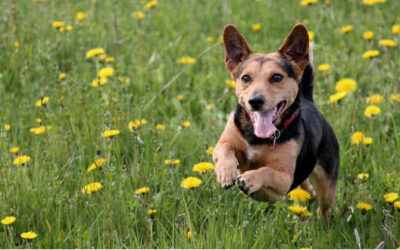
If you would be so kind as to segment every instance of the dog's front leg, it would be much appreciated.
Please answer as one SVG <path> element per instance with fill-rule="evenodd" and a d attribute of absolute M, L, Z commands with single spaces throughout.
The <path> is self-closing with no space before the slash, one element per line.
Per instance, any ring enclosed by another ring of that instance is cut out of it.
<path fill-rule="evenodd" d="M 262 190 L 266 192 L 273 198 L 279 200 L 285 199 L 285 197 L 291 185 L 293 180 L 293 176 L 291 171 L 286 171 L 281 168 L 275 169 L 268 167 L 263 167 L 253 170 L 247 171 L 240 175 L 236 179 L 236 184 L 240 190 L 249 195 L 257 191 Z"/>
<path fill-rule="evenodd" d="M 214 150 L 213 155 L 213 160 L 216 166 L 215 170 L 217 176 L 217 180 L 223 188 L 227 189 L 233 186 L 235 180 L 238 174 L 237 165 L 238 167 L 238 162 L 235 156 L 234 148 L 228 143 L 218 143 Z"/>

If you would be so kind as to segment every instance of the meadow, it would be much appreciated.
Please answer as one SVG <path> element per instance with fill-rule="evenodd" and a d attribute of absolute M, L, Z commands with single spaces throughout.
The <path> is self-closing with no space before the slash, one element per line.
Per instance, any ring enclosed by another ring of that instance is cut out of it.
<path fill-rule="evenodd" d="M 400 50 L 400 1 L 353 0 L 349 1 L 320 0 L 310 6 L 300 0 L 277 1 L 271 0 L 151 1 L 107 0 L 23 1 L 1 0 L 0 5 L 0 220 L 0 248 L 370 248 L 374 248 L 383 241 L 385 249 L 400 247 L 400 203 L 398 197 L 400 189 Z M 312 199 L 303 203 L 311 214 L 302 217 L 287 208 L 295 203 L 290 199 L 273 203 L 257 202 L 240 193 L 236 187 L 224 191 L 218 184 L 211 164 L 197 165 L 204 173 L 193 170 L 195 164 L 212 161 L 212 150 L 224 128 L 227 116 L 236 105 L 233 83 L 223 61 L 223 49 L 220 37 L 225 24 L 234 23 L 244 35 L 254 51 L 267 53 L 277 50 L 293 26 L 299 22 L 304 23 L 312 33 L 314 45 L 315 102 L 335 131 L 340 143 L 341 166 L 331 228 L 325 232 L 323 220 L 317 213 L 318 202 Z M 186 177 L 197 177 L 186 183 L 181 183 Z"/>

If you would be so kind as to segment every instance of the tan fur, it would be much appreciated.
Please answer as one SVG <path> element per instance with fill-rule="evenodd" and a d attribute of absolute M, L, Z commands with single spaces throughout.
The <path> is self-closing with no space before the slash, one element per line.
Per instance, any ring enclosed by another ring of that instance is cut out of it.
<path fill-rule="evenodd" d="M 315 168 L 310 177 L 313 185 L 316 189 L 317 196 L 319 204 L 319 210 L 324 217 L 327 224 L 331 223 L 330 222 L 331 216 L 331 207 L 335 200 L 336 186 L 335 184 L 331 184 L 329 179 L 326 175 L 322 167 L 318 163 Z"/>
<path fill-rule="evenodd" d="M 223 186 L 228 186 L 232 185 L 236 177 L 245 181 L 249 194 L 259 191 L 255 198 L 260 197 L 259 200 L 269 200 L 284 199 L 289 189 L 292 182 L 297 158 L 300 148 L 299 142 L 292 140 L 282 144 L 278 144 L 274 149 L 273 145 L 249 145 L 240 133 L 234 123 L 233 114 L 231 114 L 225 129 L 213 153 L 213 159 L 216 165 L 217 180 Z"/>

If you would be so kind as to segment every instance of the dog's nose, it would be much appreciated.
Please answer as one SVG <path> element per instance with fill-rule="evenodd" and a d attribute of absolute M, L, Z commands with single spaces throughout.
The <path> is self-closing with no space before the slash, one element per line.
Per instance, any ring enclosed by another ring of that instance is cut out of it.
<path fill-rule="evenodd" d="M 255 96 L 249 99 L 249 101 L 248 101 L 253 110 L 258 110 L 262 107 L 264 103 L 264 99 L 263 96 L 259 95 L 257 96 Z"/>

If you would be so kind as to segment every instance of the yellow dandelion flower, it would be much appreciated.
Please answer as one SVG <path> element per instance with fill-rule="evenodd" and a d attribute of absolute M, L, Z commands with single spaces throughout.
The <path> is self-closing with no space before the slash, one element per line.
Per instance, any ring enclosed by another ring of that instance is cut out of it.
<path fill-rule="evenodd" d="M 369 145 L 372 144 L 373 140 L 373 138 L 371 137 L 364 137 L 363 141 L 361 142 L 365 145 Z"/>
<path fill-rule="evenodd" d="M 290 205 L 292 206 L 288 206 L 288 209 L 292 212 L 298 215 L 300 215 L 307 211 L 307 207 L 298 205 Z"/>
<path fill-rule="evenodd" d="M 166 159 L 164 162 L 165 164 L 170 165 L 175 165 L 180 164 L 180 160 L 178 159 L 177 159 L 173 161 L 170 159 Z"/>
<path fill-rule="evenodd" d="M 90 183 L 84 186 L 81 191 L 82 193 L 91 194 L 91 193 L 99 191 L 103 186 L 102 185 L 100 182 L 92 182 L 94 183 Z"/>
<path fill-rule="evenodd" d="M 86 57 L 87 59 L 100 55 L 105 53 L 104 49 L 102 48 L 94 48 L 96 49 L 92 49 L 88 51 L 87 50 Z"/>
<path fill-rule="evenodd" d="M 392 203 L 397 200 L 399 196 L 398 195 L 397 193 L 391 192 L 392 193 L 385 194 L 384 197 L 386 202 L 391 203 Z"/>
<path fill-rule="evenodd" d="M 373 38 L 374 34 L 372 31 L 367 31 L 363 33 L 363 38 L 367 40 L 371 40 Z"/>
<path fill-rule="evenodd" d="M 165 125 L 159 124 L 158 123 L 155 127 L 156 130 L 161 131 L 165 131 Z"/>
<path fill-rule="evenodd" d="M 77 21 L 81 21 L 87 18 L 87 14 L 83 12 L 78 12 L 75 16 L 75 20 Z"/>
<path fill-rule="evenodd" d="M 371 6 L 375 4 L 384 2 L 387 0 L 363 0 L 363 4 Z"/>
<path fill-rule="evenodd" d="M 30 161 L 31 157 L 25 155 L 21 155 L 21 156 L 16 157 L 13 162 L 14 165 L 23 165 L 28 162 Z"/>
<path fill-rule="evenodd" d="M 0 80 L 3 76 L 0 72 Z"/>
<path fill-rule="evenodd" d="M 115 58 L 113 57 L 106 57 L 105 61 L 108 63 L 114 63 L 115 62 Z"/>
<path fill-rule="evenodd" d="M 310 31 L 308 31 L 309 41 L 313 41 L 314 37 L 314 32 Z"/>
<path fill-rule="evenodd" d="M 148 215 L 153 216 L 157 213 L 157 210 L 155 209 L 150 209 L 147 211 Z"/>
<path fill-rule="evenodd" d="M 367 107 L 366 108 L 364 112 L 364 116 L 369 117 L 376 115 L 379 115 L 377 114 L 381 113 L 381 109 L 378 106 L 374 105 L 370 105 Z"/>
<path fill-rule="evenodd" d="M 9 124 L 5 124 L 4 126 L 4 130 L 7 131 L 9 131 L 11 129 L 11 125 Z"/>
<path fill-rule="evenodd" d="M 10 150 L 11 153 L 16 154 L 20 151 L 20 148 L 18 147 L 12 147 Z"/>
<path fill-rule="evenodd" d="M 41 127 L 30 128 L 29 132 L 30 131 L 32 133 L 33 133 L 37 135 L 42 134 L 52 129 L 52 126 L 39 126 Z"/>
<path fill-rule="evenodd" d="M 139 11 L 135 12 L 133 12 L 132 15 L 134 18 L 138 19 L 142 19 L 146 16 L 145 15 L 143 12 Z"/>
<path fill-rule="evenodd" d="M 209 110 L 213 108 L 214 106 L 214 104 L 207 104 L 206 106 L 206 110 Z"/>
<path fill-rule="evenodd" d="M 303 218 L 308 218 L 312 216 L 312 213 L 306 210 L 306 211 L 300 214 L 300 217 Z"/>
<path fill-rule="evenodd" d="M 367 173 L 360 173 L 357 175 L 357 179 L 362 180 L 360 181 L 364 181 L 368 179 L 369 178 L 369 174 Z"/>
<path fill-rule="evenodd" d="M 187 239 L 190 240 L 191 240 L 192 236 L 192 232 L 190 231 L 188 231 L 186 237 L 187 235 Z"/>
<path fill-rule="evenodd" d="M 155 5 L 156 7 L 158 3 L 159 2 L 154 0 L 149 2 L 145 5 L 145 9 L 147 10 L 155 7 Z"/>
<path fill-rule="evenodd" d="M 177 98 L 180 102 L 181 101 L 184 99 L 184 96 L 180 94 L 178 96 L 177 94 Z"/>
<path fill-rule="evenodd" d="M 19 41 L 15 41 L 14 44 L 14 46 L 15 48 L 19 48 L 20 46 L 20 42 Z"/>
<path fill-rule="evenodd" d="M 113 68 L 109 67 L 104 67 L 106 68 L 102 68 L 98 73 L 98 76 L 102 78 L 106 78 L 113 75 L 115 72 L 115 70 Z"/>
<path fill-rule="evenodd" d="M 96 169 L 101 167 L 106 161 L 106 159 L 104 158 L 98 158 L 100 159 L 96 159 L 94 163 L 91 164 L 87 170 L 89 172 L 90 172 Z"/>
<path fill-rule="evenodd" d="M 210 147 L 206 150 L 206 152 L 207 154 L 212 155 L 214 150 L 214 147 L 212 146 Z"/>
<path fill-rule="evenodd" d="M 71 25 L 67 25 L 66 28 L 67 31 L 72 31 L 73 30 L 73 26 Z"/>
<path fill-rule="evenodd" d="M 331 67 L 330 64 L 321 64 L 318 66 L 318 70 L 324 72 L 328 71 Z"/>
<path fill-rule="evenodd" d="M 53 21 L 52 23 L 52 27 L 58 29 L 64 26 L 64 22 L 60 21 Z"/>
<path fill-rule="evenodd" d="M 184 179 L 181 183 L 181 187 L 185 188 L 186 189 L 192 189 L 198 187 L 202 183 L 201 179 L 200 179 L 196 177 L 188 177 Z"/>
<path fill-rule="evenodd" d="M 185 64 L 192 64 L 196 62 L 196 59 L 191 57 L 182 57 L 176 61 L 178 62 L 176 63 Z"/>
<path fill-rule="evenodd" d="M 357 208 L 364 214 L 368 211 L 372 209 L 373 208 L 370 204 L 363 202 L 361 202 L 357 204 Z"/>
<path fill-rule="evenodd" d="M 31 231 L 27 232 L 25 232 L 20 234 L 21 238 L 28 240 L 31 240 L 37 237 L 38 236 L 35 232 Z"/>
<path fill-rule="evenodd" d="M 226 80 L 225 82 L 228 88 L 232 89 L 236 89 L 236 82 L 232 80 Z"/>
<path fill-rule="evenodd" d="M 119 77 L 119 81 L 122 83 L 128 83 L 132 80 L 128 77 Z"/>
<path fill-rule="evenodd" d="M 380 53 L 379 50 L 369 50 L 365 52 L 364 52 L 362 56 L 362 57 L 366 59 L 371 58 L 377 57 Z"/>
<path fill-rule="evenodd" d="M 93 87 L 97 87 L 103 85 L 107 83 L 108 79 L 106 78 L 100 77 L 102 78 L 97 78 L 92 81 L 91 86 Z"/>
<path fill-rule="evenodd" d="M 130 131 L 130 132 L 134 132 L 134 128 L 137 128 L 141 126 L 142 125 L 147 124 L 147 120 L 145 119 L 137 119 L 134 121 L 130 121 L 128 125 L 128 127 Z"/>
<path fill-rule="evenodd" d="M 351 137 L 351 144 L 357 144 L 361 143 L 364 138 L 364 134 L 361 132 L 360 131 L 356 131 L 356 133 L 355 131 Z"/>
<path fill-rule="evenodd" d="M 397 44 L 394 40 L 386 39 L 382 40 L 380 40 L 379 43 L 379 45 L 386 47 L 395 47 Z"/>
<path fill-rule="evenodd" d="M 40 124 L 42 123 L 42 119 L 40 118 L 36 118 L 36 122 Z"/>
<path fill-rule="evenodd" d="M 106 138 L 110 138 L 115 136 L 119 134 L 120 134 L 120 130 L 106 130 L 108 131 L 104 131 L 102 134 L 102 136 Z"/>
<path fill-rule="evenodd" d="M 214 164 L 213 164 L 209 162 L 201 162 L 199 163 L 198 163 L 194 165 L 192 170 L 195 172 L 201 173 L 205 173 L 205 172 L 214 170 L 215 169 Z"/>
<path fill-rule="evenodd" d="M 99 54 L 98 61 L 102 63 L 103 62 L 104 62 L 107 56 L 106 54 L 101 54 L 100 56 Z"/>
<path fill-rule="evenodd" d="M 7 226 L 13 224 L 15 222 L 16 218 L 17 217 L 11 216 L 6 216 L 5 218 L 1 220 L 1 222 L 2 224 Z"/>
<path fill-rule="evenodd" d="M 49 102 L 50 98 L 47 96 L 37 101 L 35 104 L 36 107 L 40 107 L 47 106 L 45 105 Z"/>
<path fill-rule="evenodd" d="M 346 34 L 350 32 L 353 28 L 353 26 L 351 25 L 345 25 L 347 26 L 343 26 L 341 29 L 341 33 L 343 34 Z"/>
<path fill-rule="evenodd" d="M 400 94 L 392 94 L 391 96 L 390 94 L 390 99 L 394 101 L 400 102 Z"/>
<path fill-rule="evenodd" d="M 301 3 L 299 3 L 303 6 L 307 6 L 317 3 L 318 0 L 301 0 Z"/>
<path fill-rule="evenodd" d="M 310 193 L 300 188 L 295 188 L 297 189 L 294 189 L 288 193 L 289 197 L 289 200 L 292 200 L 296 202 L 304 202 L 308 201 L 311 197 Z"/>
<path fill-rule="evenodd" d="M 66 78 L 66 73 L 60 73 L 59 76 L 59 80 L 62 80 Z"/>
<path fill-rule="evenodd" d="M 339 92 L 343 91 L 348 93 L 354 91 L 356 89 L 357 85 L 356 81 L 350 78 L 344 78 L 340 80 L 336 83 L 335 89 L 338 93 Z"/>
<path fill-rule="evenodd" d="M 336 103 L 345 97 L 345 96 L 349 93 L 345 91 L 342 91 L 338 92 L 334 94 L 329 97 L 328 103 Z"/>
<path fill-rule="evenodd" d="M 396 24 L 392 26 L 392 33 L 395 34 L 400 34 L 400 25 Z"/>
<path fill-rule="evenodd" d="M 262 27 L 260 23 L 257 23 L 252 25 L 252 29 L 253 31 L 257 31 L 261 30 Z"/>
<path fill-rule="evenodd" d="M 383 96 L 379 94 L 374 94 L 370 96 L 366 99 L 368 103 L 374 104 L 378 104 L 382 102 L 383 102 Z"/>
<path fill-rule="evenodd" d="M 180 124 L 184 127 L 188 127 L 192 125 L 191 124 L 189 121 L 185 121 Z"/>
<path fill-rule="evenodd" d="M 215 40 L 214 37 L 208 36 L 206 39 L 207 42 L 213 42 Z"/>
<path fill-rule="evenodd" d="M 400 210 L 400 201 L 397 201 L 393 203 L 395 208 L 398 208 L 396 209 Z"/>
<path fill-rule="evenodd" d="M 150 189 L 149 187 L 141 187 L 143 188 L 136 189 L 135 192 L 136 195 L 142 195 L 147 193 L 151 190 Z"/>

